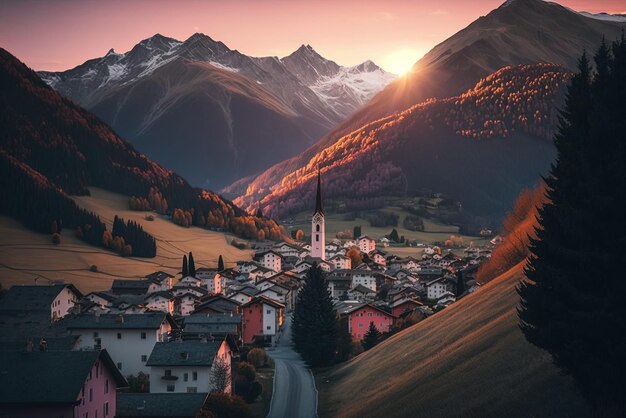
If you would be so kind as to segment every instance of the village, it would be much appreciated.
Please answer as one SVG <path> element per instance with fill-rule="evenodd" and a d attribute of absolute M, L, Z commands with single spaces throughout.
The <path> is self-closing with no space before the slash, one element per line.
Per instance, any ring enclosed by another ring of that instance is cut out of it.
<path fill-rule="evenodd" d="M 496 239 L 483 247 L 467 247 L 461 256 L 433 245 L 424 246 L 420 259 L 387 254 L 388 238 L 375 240 L 365 235 L 352 239 L 326 239 L 320 174 L 309 241 L 253 241 L 254 259 L 238 261 L 235 267 L 195 268 L 192 254 L 185 256 L 182 271 L 177 275 L 157 271 L 142 278 L 117 278 L 109 290 L 84 294 L 71 283 L 12 286 L 0 300 L 0 349 L 10 355 L 9 369 L 0 373 L 32 377 L 16 381 L 12 389 L 14 402 L 7 406 L 10 416 L 71 416 L 93 418 L 142 416 L 169 416 L 165 406 L 173 402 L 181 406 L 171 411 L 172 416 L 196 416 L 211 392 L 237 393 L 234 374 L 241 360 L 250 357 L 251 349 L 272 351 L 287 326 L 308 270 L 316 266 L 325 272 L 329 293 L 353 343 L 358 346 L 372 326 L 384 337 L 431 315 L 480 288 L 474 276 L 481 263 L 490 258 Z M 64 390 L 53 390 L 55 376 L 65 375 Z"/>

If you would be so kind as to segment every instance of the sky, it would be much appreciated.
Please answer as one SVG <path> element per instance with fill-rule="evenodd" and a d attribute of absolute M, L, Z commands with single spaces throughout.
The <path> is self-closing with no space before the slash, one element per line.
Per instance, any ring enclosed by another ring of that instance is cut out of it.
<path fill-rule="evenodd" d="M 201 1 L 194 0 L 0 0 L 0 45 L 36 70 L 60 71 L 75 67 L 88 59 L 103 56 L 112 47 L 118 52 L 127 52 L 138 42 L 157 33 L 182 40 L 199 31 L 223 42 L 230 48 L 251 56 L 286 56 L 303 44 L 310 44 L 318 53 L 342 65 L 355 65 L 369 59 L 391 72 L 401 75 L 434 46 L 481 16 L 498 7 L 504 0 L 244 0 Z M 560 4 L 579 11 L 619 13 L 626 13 L 626 0 L 559 0 Z"/>

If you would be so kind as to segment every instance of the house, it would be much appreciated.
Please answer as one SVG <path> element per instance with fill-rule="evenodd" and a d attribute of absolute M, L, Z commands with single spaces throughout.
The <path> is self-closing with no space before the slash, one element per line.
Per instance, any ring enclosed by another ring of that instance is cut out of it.
<path fill-rule="evenodd" d="M 116 300 L 117 296 L 113 294 L 106 292 L 93 292 L 85 295 L 83 299 L 87 300 L 101 307 L 106 308 L 110 307 L 112 302 Z"/>
<path fill-rule="evenodd" d="M 341 254 L 337 254 L 332 257 L 328 260 L 334 267 L 334 269 L 338 269 L 347 270 L 351 269 L 351 260 L 350 258 L 346 256 Z"/>
<path fill-rule="evenodd" d="M 267 251 L 255 254 L 254 259 L 262 266 L 275 272 L 280 272 L 282 269 L 282 256 L 277 252 L 273 250 Z"/>
<path fill-rule="evenodd" d="M 168 273 L 162 271 L 158 271 L 147 275 L 146 274 L 145 278 L 153 282 L 158 284 L 159 290 L 166 291 L 171 289 L 173 285 L 174 281 L 174 276 Z"/>
<path fill-rule="evenodd" d="M 195 309 L 195 307 L 199 299 L 197 295 L 191 292 L 187 292 L 179 295 L 174 298 L 174 313 L 178 315 L 186 316 L 191 314 Z"/>
<path fill-rule="evenodd" d="M 386 260 L 385 253 L 382 252 L 378 250 L 375 250 L 369 254 L 370 259 L 375 263 L 382 266 L 387 266 L 387 262 Z"/>
<path fill-rule="evenodd" d="M 390 268 L 396 269 L 400 269 L 412 272 L 418 271 L 420 269 L 420 265 L 418 264 L 418 260 L 410 256 L 402 259 L 397 259 L 390 263 Z"/>
<path fill-rule="evenodd" d="M 127 393 L 122 392 L 117 394 L 117 418 L 195 418 L 201 410 L 210 394 L 207 393 Z"/>
<path fill-rule="evenodd" d="M 156 343 L 146 364 L 150 369 L 150 393 L 211 393 L 215 388 L 215 381 L 212 370 L 219 365 L 226 368 L 228 375 L 231 375 L 232 348 L 227 340 L 208 341 L 204 340 L 191 340 Z M 231 384 L 225 390 L 226 394 L 231 392 Z"/>
<path fill-rule="evenodd" d="M 403 298 L 395 301 L 390 304 L 391 312 L 395 317 L 399 317 L 403 314 L 410 312 L 424 305 L 422 303 L 414 299 Z"/>
<path fill-rule="evenodd" d="M 376 245 L 375 240 L 367 236 L 360 236 L 357 241 L 359 249 L 364 253 L 368 254 L 376 249 Z"/>
<path fill-rule="evenodd" d="M 299 257 L 300 253 L 302 252 L 302 248 L 282 241 L 273 246 L 272 250 L 278 253 L 283 257 Z"/>
<path fill-rule="evenodd" d="M 379 332 L 384 333 L 390 332 L 394 319 L 393 315 L 371 304 L 365 303 L 350 306 L 338 312 L 348 317 L 348 330 L 353 340 L 357 341 L 361 341 L 367 332 L 372 321 Z"/>
<path fill-rule="evenodd" d="M 263 296 L 259 296 L 254 298 L 242 306 L 243 324 L 243 344 L 251 344 L 255 342 L 261 342 L 273 344 L 278 333 L 283 326 L 284 305 Z"/>
<path fill-rule="evenodd" d="M 233 294 L 229 295 L 229 299 L 233 300 L 242 305 L 248 302 L 253 299 L 253 297 L 260 291 L 256 288 L 251 286 L 245 286 L 233 292 Z"/>
<path fill-rule="evenodd" d="M 166 291 L 159 291 L 149 294 L 145 299 L 145 305 L 148 309 L 156 311 L 160 311 L 165 312 L 171 314 L 174 312 L 174 299 L 175 297 L 172 292 Z"/>
<path fill-rule="evenodd" d="M 348 249 L 352 248 L 357 246 L 357 241 L 352 239 L 348 239 L 350 240 L 346 240 L 343 245 L 343 248 Z"/>
<path fill-rule="evenodd" d="M 193 276 L 186 276 L 177 282 L 174 286 L 174 287 L 187 286 L 195 287 L 199 287 L 203 284 L 202 283 L 201 279 L 198 278 Z"/>
<path fill-rule="evenodd" d="M 25 351 L 0 352 L 0 417 L 91 417 L 112 418 L 116 416 L 116 391 L 129 385 L 116 367 L 106 350 L 72 351 L 46 351 L 32 350 L 31 346 Z"/>
<path fill-rule="evenodd" d="M 358 285 L 362 285 L 370 289 L 376 293 L 377 288 L 376 273 L 366 270 L 351 270 L 352 281 L 351 286 L 353 288 L 357 287 Z"/>
<path fill-rule="evenodd" d="M 427 291 L 427 298 L 431 300 L 437 300 L 447 292 L 447 286 L 445 277 L 440 277 L 436 279 L 429 282 L 425 284 Z"/>
<path fill-rule="evenodd" d="M 194 295 L 199 298 L 206 296 L 209 292 L 203 287 L 182 285 L 180 286 L 176 286 L 172 288 L 171 293 L 176 297 L 186 294 L 190 293 Z"/>
<path fill-rule="evenodd" d="M 231 313 L 236 314 L 240 313 L 240 303 L 227 298 L 221 295 L 213 295 L 206 298 L 201 299 L 199 304 L 196 305 L 194 312 L 195 313 L 211 314 L 214 313 Z"/>
<path fill-rule="evenodd" d="M 201 268 L 196 271 L 196 276 L 201 282 L 201 286 L 211 293 L 215 294 L 219 294 L 223 292 L 225 283 L 225 280 L 217 270 L 217 269 Z"/>
<path fill-rule="evenodd" d="M 384 237 L 379 240 L 381 244 L 384 248 L 388 247 L 390 243 L 390 240 L 386 237 Z"/>
<path fill-rule="evenodd" d="M 452 303 L 456 301 L 456 299 L 453 293 L 449 291 L 447 291 L 437 298 L 437 301 L 435 307 L 440 307 L 438 308 L 446 307 Z"/>
<path fill-rule="evenodd" d="M 117 279 L 112 282 L 111 292 L 118 295 L 128 295 L 132 294 L 137 295 L 146 295 L 160 290 L 161 284 L 150 279 Z"/>
<path fill-rule="evenodd" d="M 327 282 L 330 293 L 332 298 L 336 299 L 340 299 L 347 295 L 349 290 L 351 289 L 352 279 L 353 278 L 349 276 L 337 275 L 330 274 L 332 275 L 327 276 Z"/>
<path fill-rule="evenodd" d="M 256 262 L 250 261 L 240 261 L 238 262 L 237 263 L 237 272 L 244 274 L 246 274 L 255 269 L 258 265 Z"/>
<path fill-rule="evenodd" d="M 352 300 L 356 300 L 362 302 L 371 302 L 375 300 L 376 292 L 367 287 L 360 284 L 348 291 L 348 297 Z"/>
<path fill-rule="evenodd" d="M 83 315 L 73 318 L 64 320 L 62 324 L 71 334 L 79 337 L 76 347 L 80 350 L 90 350 L 102 348 L 106 349 L 119 370 L 126 376 L 140 372 L 149 373 L 150 369 L 145 364 L 156 342 L 166 341 L 170 332 L 179 328 L 170 314 L 162 312 L 148 312 L 143 314 L 127 315 L 117 314 L 93 315 Z"/>
<path fill-rule="evenodd" d="M 264 296 L 268 298 L 278 302 L 284 305 L 289 310 L 293 309 L 293 299 L 291 294 L 291 290 L 287 287 L 280 285 L 276 284 L 273 286 L 260 291 L 256 296 Z"/>
<path fill-rule="evenodd" d="M 55 321 L 67 315 L 69 311 L 83 296 L 79 290 L 74 286 L 70 284 L 54 284 L 50 285 L 18 285 L 12 286 L 0 300 L 0 314 L 13 314 L 22 313 L 26 314 L 37 313 L 48 316 L 50 320 Z"/>
<path fill-rule="evenodd" d="M 230 334 L 236 341 L 240 341 L 242 334 L 242 316 L 239 314 L 228 313 L 216 314 L 203 314 L 198 313 L 185 317 L 183 321 L 183 339 L 200 339 L 205 338 L 210 339 L 214 337 L 225 337 Z"/>

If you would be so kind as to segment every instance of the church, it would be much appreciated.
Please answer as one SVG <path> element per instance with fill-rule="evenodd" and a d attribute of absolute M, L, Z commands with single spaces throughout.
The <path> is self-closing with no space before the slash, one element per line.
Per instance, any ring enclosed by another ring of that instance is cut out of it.
<path fill-rule="evenodd" d="M 321 180 L 320 170 L 318 169 L 317 183 L 316 204 L 315 210 L 312 217 L 311 249 L 311 257 L 318 258 L 325 260 L 325 221 L 322 199 Z"/>

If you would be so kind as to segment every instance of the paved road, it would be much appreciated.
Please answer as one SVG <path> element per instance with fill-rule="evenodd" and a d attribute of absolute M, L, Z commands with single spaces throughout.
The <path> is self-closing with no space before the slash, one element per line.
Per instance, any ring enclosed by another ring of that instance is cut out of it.
<path fill-rule="evenodd" d="M 285 321 L 283 334 L 276 349 L 267 352 L 275 360 L 274 390 L 269 413 L 267 418 L 308 418 L 317 417 L 317 393 L 314 380 L 311 373 L 299 355 L 291 347 L 291 317 Z"/>

